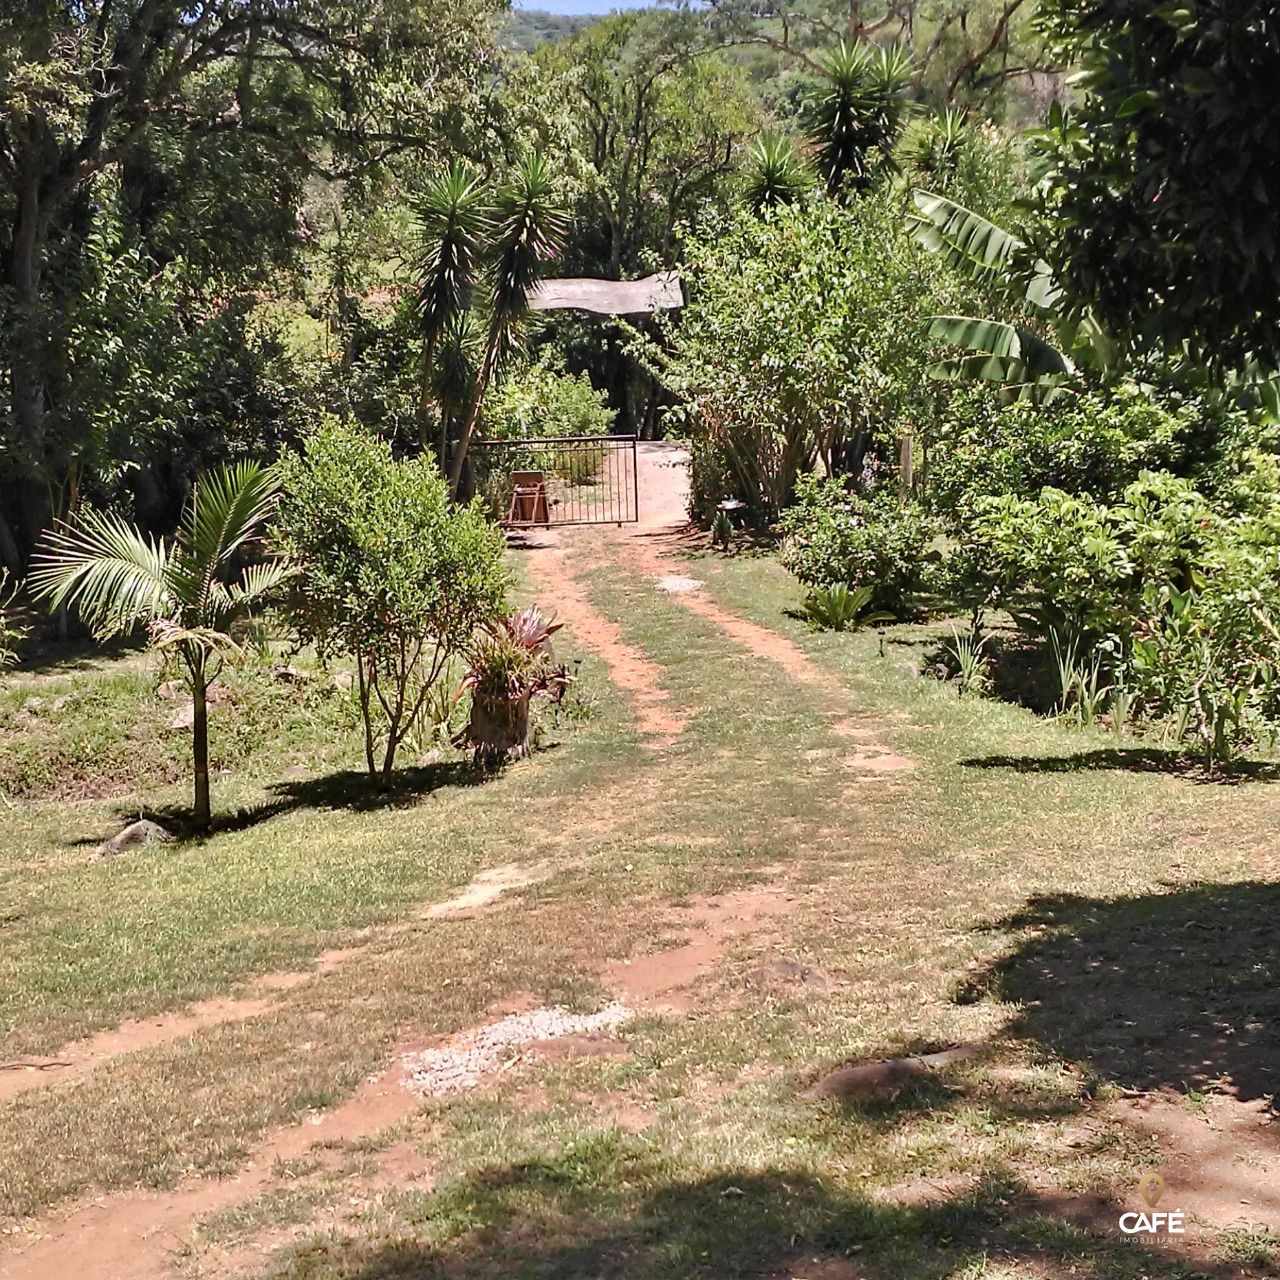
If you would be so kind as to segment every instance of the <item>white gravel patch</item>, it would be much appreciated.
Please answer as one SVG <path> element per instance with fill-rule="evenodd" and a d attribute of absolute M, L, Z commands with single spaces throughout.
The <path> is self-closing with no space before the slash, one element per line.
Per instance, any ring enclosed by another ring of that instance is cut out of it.
<path fill-rule="evenodd" d="M 473 1088 L 486 1078 L 514 1062 L 511 1051 L 532 1042 L 610 1030 L 622 1025 L 634 1018 L 634 1010 L 614 1001 L 593 1015 L 575 1014 L 561 1006 L 544 1007 L 526 1013 L 511 1015 L 497 1022 L 461 1033 L 445 1046 L 404 1055 L 402 1062 L 408 1075 L 408 1084 L 415 1092 L 431 1097 Z"/>
<path fill-rule="evenodd" d="M 667 575 L 657 579 L 657 584 L 661 590 L 671 593 L 680 593 L 698 590 L 704 585 L 702 581 L 691 577 L 679 575 Z"/>

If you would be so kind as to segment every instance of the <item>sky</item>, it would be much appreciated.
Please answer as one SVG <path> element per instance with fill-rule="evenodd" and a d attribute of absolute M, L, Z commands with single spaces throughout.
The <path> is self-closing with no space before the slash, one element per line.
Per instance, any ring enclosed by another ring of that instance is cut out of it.
<path fill-rule="evenodd" d="M 606 14 L 618 9 L 633 9 L 650 7 L 654 0 L 515 0 L 515 7 L 519 9 L 544 11 L 560 15 L 593 15 Z"/>

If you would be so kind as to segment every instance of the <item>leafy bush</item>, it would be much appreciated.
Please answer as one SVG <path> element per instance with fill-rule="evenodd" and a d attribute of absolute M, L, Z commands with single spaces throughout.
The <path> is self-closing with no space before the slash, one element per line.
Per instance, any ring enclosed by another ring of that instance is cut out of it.
<path fill-rule="evenodd" d="M 484 411 L 483 433 L 486 438 L 499 441 L 516 441 L 558 437 L 604 438 L 611 431 L 616 415 L 608 406 L 602 393 L 595 391 L 586 374 L 570 375 L 546 357 L 509 374 L 487 399 Z M 592 483 L 604 462 L 604 448 L 584 447 L 568 452 L 555 452 L 532 445 L 526 448 L 477 451 L 474 461 L 478 488 L 493 513 L 500 516 L 506 512 L 510 499 L 512 473 L 519 470 L 541 471 L 570 484 Z"/>
<path fill-rule="evenodd" d="M 399 463 L 387 444 L 352 426 L 330 421 L 282 464 L 285 493 L 276 528 L 277 541 L 302 569 L 294 611 L 300 637 L 315 644 L 321 657 L 344 652 L 356 658 L 359 700 L 364 723 L 366 764 L 372 776 L 380 769 L 375 753 L 381 748 L 381 776 L 390 775 L 398 746 L 413 730 L 451 658 L 463 651 L 478 626 L 501 611 L 507 587 L 503 538 L 477 504 L 455 506 L 433 460 L 425 456 Z"/>
<path fill-rule="evenodd" d="M 1115 501 L 1143 470 L 1177 470 L 1189 461 L 1188 454 L 1209 416 L 1205 406 L 1193 399 L 1173 403 L 1158 401 L 1130 386 L 1059 399 L 1044 407 L 1026 400 L 1004 405 L 990 388 L 960 385 L 951 394 L 928 443 L 927 479 L 921 497 L 936 514 L 965 516 L 980 497 L 1007 494 L 1031 498 L 1047 486 L 1070 493 L 1085 492 L 1103 501 Z"/>
<path fill-rule="evenodd" d="M 870 590 L 869 607 L 902 616 L 922 584 L 930 558 L 933 523 L 916 505 L 882 489 L 865 496 L 850 494 L 840 480 L 810 474 L 797 481 L 796 502 L 786 511 L 779 525 L 784 538 L 783 562 L 805 585 L 828 588 L 837 584 Z"/>
<path fill-rule="evenodd" d="M 615 414 L 608 406 L 604 395 L 593 388 L 587 374 L 571 375 L 544 356 L 538 361 L 511 372 L 489 396 L 484 409 L 484 434 L 488 439 L 505 440 L 566 436 L 575 437 L 606 435 L 613 426 Z"/>
<path fill-rule="evenodd" d="M 692 498 L 695 516 L 710 521 L 717 503 L 730 496 L 745 502 L 753 519 L 772 522 L 792 500 L 797 478 L 819 463 L 830 474 L 860 474 L 868 457 L 893 455 L 900 430 L 927 415 L 937 390 L 923 375 L 930 354 L 920 332 L 921 317 L 933 311 L 964 310 L 958 287 L 941 260 L 923 252 L 902 233 L 899 197 L 888 191 L 866 195 L 846 208 L 818 199 L 708 225 L 689 249 L 685 270 L 693 294 L 679 321 L 666 327 L 664 348 L 651 344 L 638 351 L 658 379 L 681 400 L 692 447 Z"/>
<path fill-rule="evenodd" d="M 17 647 L 28 633 L 28 627 L 9 615 L 8 610 L 14 605 L 19 585 L 10 579 L 8 572 L 0 568 L 0 672 L 17 661 Z"/>
<path fill-rule="evenodd" d="M 1088 671 L 1091 702 L 1108 685 L 1123 692 L 1125 707 L 1171 723 L 1177 738 L 1196 742 L 1210 760 L 1219 760 L 1271 734 L 1280 720 L 1280 459 L 1258 454 L 1214 504 L 1188 480 L 1161 473 L 1144 472 L 1113 506 L 1048 488 L 1035 500 L 1009 496 L 979 500 L 965 562 L 975 577 L 974 591 L 1008 607 L 1025 631 L 1055 644 L 1063 670 Z"/>

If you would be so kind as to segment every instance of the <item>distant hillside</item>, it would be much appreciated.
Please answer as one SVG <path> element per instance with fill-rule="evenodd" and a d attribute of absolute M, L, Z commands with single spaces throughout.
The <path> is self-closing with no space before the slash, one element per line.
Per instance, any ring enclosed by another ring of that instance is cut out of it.
<path fill-rule="evenodd" d="M 502 43 L 508 48 L 528 52 L 542 44 L 553 43 L 566 38 L 588 26 L 596 20 L 596 15 L 563 15 L 537 10 L 515 9 L 510 13 L 501 35 Z"/>

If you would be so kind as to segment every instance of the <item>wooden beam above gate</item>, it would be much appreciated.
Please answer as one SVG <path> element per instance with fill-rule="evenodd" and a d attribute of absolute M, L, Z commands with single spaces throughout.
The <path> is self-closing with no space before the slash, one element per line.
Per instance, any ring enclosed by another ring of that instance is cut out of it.
<path fill-rule="evenodd" d="M 681 307 L 684 301 L 680 277 L 676 271 L 665 271 L 634 281 L 615 281 L 592 278 L 573 278 L 542 280 L 534 286 L 529 295 L 529 307 L 533 310 L 575 309 L 605 315 L 638 315 L 649 314 L 656 310 L 671 310 Z"/>

